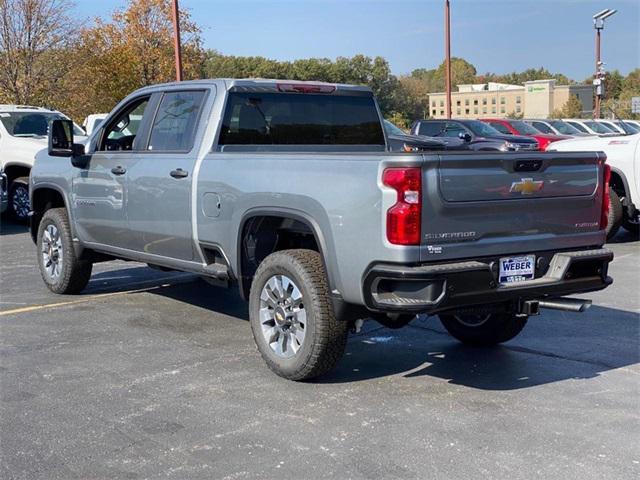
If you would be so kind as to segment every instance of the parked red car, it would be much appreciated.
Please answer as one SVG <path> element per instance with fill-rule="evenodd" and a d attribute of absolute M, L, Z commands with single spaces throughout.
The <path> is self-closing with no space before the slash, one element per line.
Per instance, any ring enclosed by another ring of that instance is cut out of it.
<path fill-rule="evenodd" d="M 481 119 L 481 121 L 489 124 L 502 133 L 508 134 L 528 136 L 537 139 L 539 146 L 539 150 L 544 151 L 551 142 L 567 139 L 573 137 L 560 135 L 546 134 L 541 132 L 532 126 L 520 120 L 504 119 L 493 119 Z"/>

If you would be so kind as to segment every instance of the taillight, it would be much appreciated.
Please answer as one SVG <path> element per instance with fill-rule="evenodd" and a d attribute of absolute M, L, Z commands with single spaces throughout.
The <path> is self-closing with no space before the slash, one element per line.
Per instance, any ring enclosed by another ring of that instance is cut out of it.
<path fill-rule="evenodd" d="M 605 163 L 606 161 L 606 157 L 603 163 L 603 196 L 600 226 L 601 229 L 605 229 L 608 224 L 608 212 L 610 204 L 609 189 L 611 173 L 611 169 L 609 165 Z"/>
<path fill-rule="evenodd" d="M 396 202 L 387 212 L 387 238 L 390 243 L 400 245 L 419 245 L 421 237 L 421 169 L 414 167 L 403 167 L 399 168 L 389 168 L 384 170 L 382 178 L 383 184 L 392 188 L 397 192 Z"/>

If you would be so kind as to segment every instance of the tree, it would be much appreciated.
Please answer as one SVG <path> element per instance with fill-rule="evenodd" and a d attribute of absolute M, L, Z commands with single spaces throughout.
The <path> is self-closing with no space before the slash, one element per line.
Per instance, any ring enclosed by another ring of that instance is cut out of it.
<path fill-rule="evenodd" d="M 356 55 L 352 57 L 339 57 L 334 61 L 324 58 L 299 59 L 292 62 L 282 62 L 262 57 L 239 57 L 223 55 L 216 51 L 207 51 L 204 67 L 204 76 L 212 78 L 218 77 L 243 78 L 264 78 L 323 81 L 337 83 L 345 83 L 370 86 L 373 91 L 384 114 L 403 113 L 406 108 L 407 101 L 397 77 L 391 74 L 388 62 L 382 57 L 371 58 L 364 55 Z"/>
<path fill-rule="evenodd" d="M 618 70 L 613 70 L 605 76 L 605 98 L 617 99 L 620 95 L 623 87 L 624 77 Z"/>
<path fill-rule="evenodd" d="M 582 115 L 582 104 L 579 99 L 576 95 L 570 95 L 569 99 L 565 103 L 561 109 L 554 110 L 551 115 L 551 118 L 580 118 Z"/>
<path fill-rule="evenodd" d="M 405 104 L 402 112 L 412 120 L 428 118 L 429 114 L 429 93 L 431 93 L 428 87 L 428 83 L 414 76 L 404 76 L 399 79 L 400 84 L 405 100 Z"/>
<path fill-rule="evenodd" d="M 82 29 L 75 49 L 74 70 L 64 78 L 64 91 L 70 94 L 59 100 L 60 108 L 78 120 L 90 113 L 110 111 L 118 102 L 132 91 L 141 87 L 175 80 L 175 71 L 171 9 L 171 0 L 130 0 L 129 6 L 123 11 L 115 10 L 109 23 L 97 18 L 92 26 Z M 200 30 L 191 20 L 188 11 L 182 10 L 180 21 L 182 37 L 183 75 L 185 79 L 201 78 L 203 73 L 204 53 L 201 45 Z"/>
<path fill-rule="evenodd" d="M 74 39 L 77 26 L 67 14 L 73 4 L 67 0 L 0 0 L 0 76 L 0 101 L 21 104 L 46 104 L 58 80 L 68 72 L 71 64 L 64 59 Z"/>
<path fill-rule="evenodd" d="M 635 96 L 640 96 L 640 68 L 637 68 L 632 71 L 622 80 L 620 93 L 618 98 L 609 97 L 603 103 L 603 112 L 608 113 L 612 110 L 619 118 L 634 119 L 640 119 L 640 114 L 631 114 L 631 98 Z"/>

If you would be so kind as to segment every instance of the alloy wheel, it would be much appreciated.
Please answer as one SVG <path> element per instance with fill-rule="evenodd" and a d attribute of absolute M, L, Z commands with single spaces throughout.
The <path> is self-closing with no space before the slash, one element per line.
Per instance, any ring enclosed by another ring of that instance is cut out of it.
<path fill-rule="evenodd" d="M 297 285 L 288 277 L 284 275 L 274 275 L 265 283 L 260 296 L 260 323 L 263 336 L 266 342 L 277 356 L 284 358 L 292 358 L 302 347 L 304 343 L 307 325 L 307 315 L 303 301 L 303 296 Z"/>
<path fill-rule="evenodd" d="M 57 279 L 61 275 L 63 264 L 63 250 L 62 239 L 59 231 L 55 225 L 49 224 L 43 232 L 42 245 L 42 255 L 43 265 L 48 276 L 53 280 Z"/>

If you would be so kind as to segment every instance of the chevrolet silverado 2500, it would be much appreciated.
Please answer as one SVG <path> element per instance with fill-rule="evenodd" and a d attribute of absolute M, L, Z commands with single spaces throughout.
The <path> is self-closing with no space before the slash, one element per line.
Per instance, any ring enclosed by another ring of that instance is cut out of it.
<path fill-rule="evenodd" d="M 72 123 L 61 119 L 51 122 L 48 151 L 39 155 L 31 175 L 31 228 L 43 281 L 56 293 L 78 293 L 88 284 L 94 262 L 116 258 L 140 261 L 156 267 L 196 273 L 218 284 L 235 285 L 249 303 L 250 323 L 258 349 L 271 370 L 293 380 L 311 379 L 332 369 L 343 353 L 349 329 L 359 325 L 362 318 L 372 318 L 392 328 L 405 325 L 419 313 L 437 314 L 451 335 L 468 344 L 487 345 L 506 341 L 518 334 L 540 307 L 582 311 L 589 301 L 561 297 L 603 289 L 612 282 L 606 271 L 613 254 L 603 248 L 608 170 L 602 153 L 490 152 L 389 153 L 380 111 L 371 91 L 365 87 L 275 80 L 204 80 L 152 86 L 136 91 L 117 105 L 84 145 L 73 144 Z"/>

